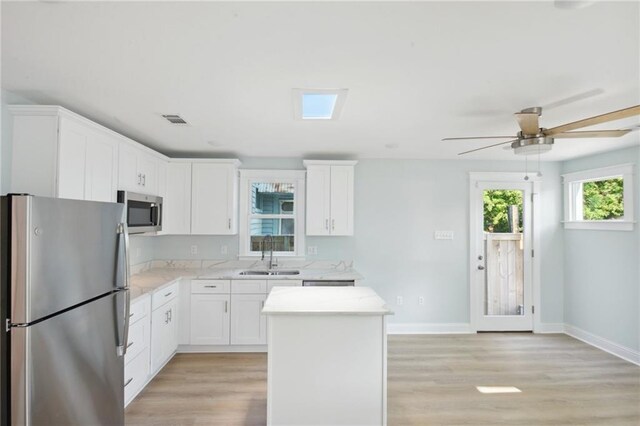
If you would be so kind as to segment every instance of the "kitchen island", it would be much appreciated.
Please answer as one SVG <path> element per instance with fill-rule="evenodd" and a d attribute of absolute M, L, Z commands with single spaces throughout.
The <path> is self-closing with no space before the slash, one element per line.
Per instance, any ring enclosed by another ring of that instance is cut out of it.
<path fill-rule="evenodd" d="M 386 378 L 387 356 L 386 316 L 391 313 L 384 301 L 369 287 L 275 287 L 265 302 L 263 313 L 268 316 L 268 378 L 267 421 L 268 425 L 386 425 Z"/>

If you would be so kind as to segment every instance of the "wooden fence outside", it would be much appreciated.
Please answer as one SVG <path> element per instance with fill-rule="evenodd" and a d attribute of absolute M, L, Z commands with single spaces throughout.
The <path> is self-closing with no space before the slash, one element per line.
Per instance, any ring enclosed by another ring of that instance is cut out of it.
<path fill-rule="evenodd" d="M 523 290 L 524 278 L 523 233 L 485 233 L 486 275 L 485 298 L 486 303 L 485 310 L 485 315 L 523 315 L 524 294 Z"/>

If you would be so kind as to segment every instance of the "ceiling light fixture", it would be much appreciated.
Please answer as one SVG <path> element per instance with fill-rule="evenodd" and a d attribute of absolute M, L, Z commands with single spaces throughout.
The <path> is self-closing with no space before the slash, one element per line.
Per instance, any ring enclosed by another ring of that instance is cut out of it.
<path fill-rule="evenodd" d="M 337 120 L 340 116 L 346 97 L 348 89 L 293 89 L 294 118 L 298 120 Z"/>

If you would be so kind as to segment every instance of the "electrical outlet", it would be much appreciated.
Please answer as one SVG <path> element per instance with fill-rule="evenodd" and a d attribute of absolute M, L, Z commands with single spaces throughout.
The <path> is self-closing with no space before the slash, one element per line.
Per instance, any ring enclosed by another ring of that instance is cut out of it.
<path fill-rule="evenodd" d="M 397 296 L 397 300 L 396 303 L 398 306 L 403 305 L 403 297 L 401 296 Z"/>
<path fill-rule="evenodd" d="M 227 254 L 228 252 L 228 246 L 226 245 L 222 245 L 221 248 L 221 254 Z"/>
<path fill-rule="evenodd" d="M 308 255 L 317 255 L 317 246 L 308 246 Z"/>
<path fill-rule="evenodd" d="M 198 246 L 196 245 L 192 245 L 190 251 L 192 255 L 194 255 L 198 254 Z"/>
<path fill-rule="evenodd" d="M 452 240 L 454 239 L 454 235 L 453 231 L 435 231 L 434 234 L 434 239 L 439 240 Z"/>
<path fill-rule="evenodd" d="M 425 300 L 423 296 L 419 296 L 419 301 L 418 299 L 419 305 L 423 305 L 425 304 Z"/>

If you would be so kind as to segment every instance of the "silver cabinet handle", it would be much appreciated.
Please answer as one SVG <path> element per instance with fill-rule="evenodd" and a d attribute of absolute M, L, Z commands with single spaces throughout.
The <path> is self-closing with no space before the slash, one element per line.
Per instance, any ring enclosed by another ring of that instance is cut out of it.
<path fill-rule="evenodd" d="M 125 387 L 130 384 L 133 380 L 133 376 L 132 378 L 129 378 L 124 385 L 124 387 Z"/>
<path fill-rule="evenodd" d="M 130 318 L 134 316 L 134 313 L 130 313 L 129 315 L 129 319 Z"/>
<path fill-rule="evenodd" d="M 139 172 L 137 176 L 138 178 L 137 184 L 140 185 L 141 185 L 142 176 Z"/>
<path fill-rule="evenodd" d="M 134 343 L 135 342 L 131 342 L 127 345 L 127 349 L 131 347 Z"/>
<path fill-rule="evenodd" d="M 225 301 L 225 311 L 223 312 L 227 313 L 228 311 L 228 301 Z"/>
<path fill-rule="evenodd" d="M 335 230 L 335 219 L 332 219 L 332 230 Z"/>
<path fill-rule="evenodd" d="M 143 174 L 142 177 L 143 181 L 142 185 L 145 186 L 146 186 L 146 174 Z"/>
<path fill-rule="evenodd" d="M 484 266 L 480 265 L 478 265 L 477 269 L 480 270 L 484 270 L 485 268 Z"/>
<path fill-rule="evenodd" d="M 208 288 L 217 288 L 217 285 L 206 285 L 203 287 Z"/>
<path fill-rule="evenodd" d="M 166 311 L 165 314 L 165 324 L 168 324 L 169 322 L 169 311 Z"/>
<path fill-rule="evenodd" d="M 328 232 L 329 228 L 329 219 L 325 219 L 325 228 Z"/>
<path fill-rule="evenodd" d="M 170 309 L 169 312 L 169 322 L 172 322 L 172 309 Z"/>
<path fill-rule="evenodd" d="M 168 293 L 163 296 L 166 297 L 170 296 L 173 292 L 172 291 Z"/>
<path fill-rule="evenodd" d="M 231 220 L 229 217 L 228 222 L 228 228 L 230 231 L 231 227 Z"/>

